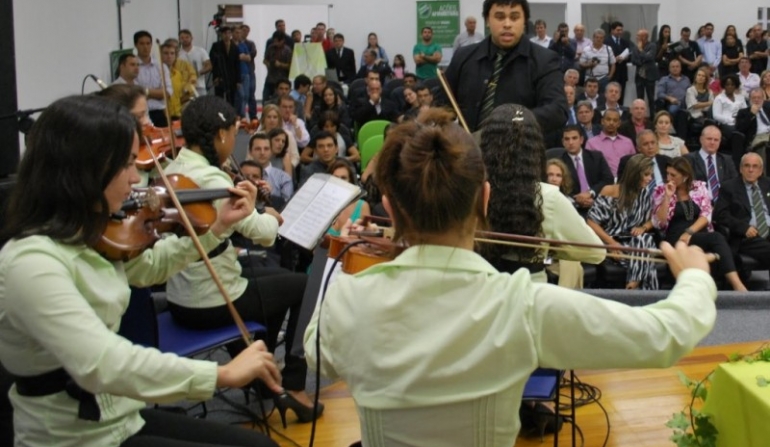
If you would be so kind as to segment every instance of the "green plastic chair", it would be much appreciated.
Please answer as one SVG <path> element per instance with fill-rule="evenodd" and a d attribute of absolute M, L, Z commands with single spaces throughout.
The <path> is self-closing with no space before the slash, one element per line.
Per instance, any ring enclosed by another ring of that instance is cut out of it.
<path fill-rule="evenodd" d="M 362 126 L 358 132 L 357 137 L 358 147 L 362 148 L 364 143 L 373 136 L 378 135 L 382 136 L 384 131 L 385 127 L 390 124 L 390 121 L 384 120 L 375 120 L 367 123 Z"/>
<path fill-rule="evenodd" d="M 381 149 L 383 145 L 384 140 L 384 136 L 381 134 L 375 135 L 366 140 L 361 148 L 361 167 L 362 173 L 366 168 L 366 167 L 370 161 Z"/>

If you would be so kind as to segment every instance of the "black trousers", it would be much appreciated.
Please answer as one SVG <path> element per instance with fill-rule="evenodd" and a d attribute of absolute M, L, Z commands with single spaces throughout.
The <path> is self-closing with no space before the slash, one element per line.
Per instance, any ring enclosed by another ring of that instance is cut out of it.
<path fill-rule="evenodd" d="M 766 267 L 770 266 L 770 242 L 767 238 L 756 237 L 752 238 L 746 238 L 741 240 L 738 252 L 757 260 L 761 265 Z"/>
<path fill-rule="evenodd" d="M 243 271 L 249 281 L 245 292 L 232 302 L 243 319 L 259 322 L 267 327 L 267 337 L 265 341 L 270 352 L 274 352 L 281 327 L 288 311 L 289 317 L 286 329 L 285 342 L 287 349 L 284 368 L 282 372 L 283 381 L 282 385 L 286 390 L 300 391 L 305 389 L 307 366 L 304 358 L 289 354 L 295 336 L 304 336 L 297 333 L 297 329 L 302 301 L 307 280 L 307 275 L 278 268 L 256 268 Z M 225 305 L 209 308 L 191 308 L 169 303 L 169 309 L 174 319 L 184 326 L 194 329 L 209 329 L 233 324 L 233 319 Z M 231 356 L 235 356 L 245 348 L 243 340 L 227 345 Z"/>
<path fill-rule="evenodd" d="M 122 443 L 120 447 L 211 447 L 215 446 L 234 447 L 275 447 L 279 445 L 263 434 L 236 426 L 217 423 L 160 410 L 144 409 L 139 412 L 146 423 L 140 431 Z"/>
<path fill-rule="evenodd" d="M 692 235 L 690 241 L 690 245 L 694 245 L 700 247 L 705 253 L 714 253 L 719 255 L 718 268 L 721 275 L 737 271 L 734 259 L 733 254 L 725 238 L 721 233 L 715 232 L 700 231 Z M 666 239 L 670 244 L 675 245 L 681 233 L 678 235 L 667 235 Z"/>

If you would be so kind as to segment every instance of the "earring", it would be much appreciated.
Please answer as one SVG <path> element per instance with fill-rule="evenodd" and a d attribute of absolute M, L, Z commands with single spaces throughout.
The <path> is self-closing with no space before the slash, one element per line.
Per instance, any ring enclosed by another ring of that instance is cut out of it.
<path fill-rule="evenodd" d="M 225 139 L 223 137 L 221 140 L 222 145 L 223 144 L 225 143 Z"/>

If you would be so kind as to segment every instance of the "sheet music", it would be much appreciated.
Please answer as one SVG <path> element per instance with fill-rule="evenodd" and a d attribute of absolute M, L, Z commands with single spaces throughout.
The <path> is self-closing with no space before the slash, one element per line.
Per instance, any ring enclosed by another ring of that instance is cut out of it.
<path fill-rule="evenodd" d="M 292 199 L 281 214 L 284 219 L 284 223 L 279 229 L 279 234 L 284 237 L 309 250 L 313 249 L 317 242 L 326 231 L 336 216 L 361 193 L 361 188 L 327 174 L 316 174 L 308 180 Z"/>

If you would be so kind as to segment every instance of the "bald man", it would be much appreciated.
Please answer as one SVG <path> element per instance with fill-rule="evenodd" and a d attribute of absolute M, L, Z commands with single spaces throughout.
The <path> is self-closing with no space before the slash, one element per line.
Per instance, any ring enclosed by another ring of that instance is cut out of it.
<path fill-rule="evenodd" d="M 457 51 L 458 48 L 474 44 L 480 42 L 484 39 L 484 35 L 481 33 L 476 31 L 477 23 L 477 19 L 473 16 L 468 16 L 465 20 L 465 26 L 466 30 L 457 35 L 453 44 L 453 51 Z"/>

